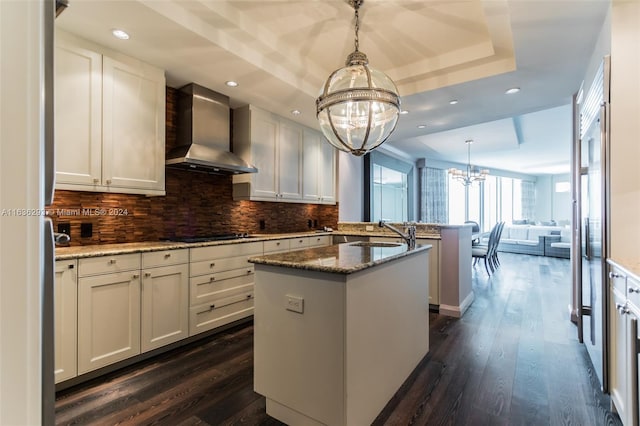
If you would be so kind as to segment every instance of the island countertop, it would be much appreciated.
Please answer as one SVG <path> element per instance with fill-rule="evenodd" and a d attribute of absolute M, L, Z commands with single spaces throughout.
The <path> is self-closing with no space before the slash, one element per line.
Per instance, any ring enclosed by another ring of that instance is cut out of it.
<path fill-rule="evenodd" d="M 344 274 L 350 274 L 403 257 L 431 249 L 431 244 L 417 245 L 415 249 L 409 250 L 407 244 L 375 243 L 352 242 L 327 246 L 274 254 L 249 258 L 249 262 L 266 265 L 277 266 L 314 271 Z"/>

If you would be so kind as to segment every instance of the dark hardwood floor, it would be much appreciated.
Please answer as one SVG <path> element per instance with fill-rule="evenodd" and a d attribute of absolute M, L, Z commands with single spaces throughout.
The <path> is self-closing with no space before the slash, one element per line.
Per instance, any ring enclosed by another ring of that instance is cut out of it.
<path fill-rule="evenodd" d="M 609 411 L 609 398 L 602 394 L 584 348 L 577 340 L 575 326 L 568 321 L 570 293 L 569 260 L 563 259 L 500 253 L 502 267 L 489 279 L 481 264 L 474 269 L 474 288 L 476 299 L 463 318 L 457 319 L 430 314 L 430 352 L 373 423 L 381 425 L 620 425 L 618 417 Z M 266 415 L 264 398 L 253 392 L 252 324 L 236 326 L 220 334 L 58 393 L 56 404 L 56 424 L 145 425 L 277 425 L 282 424 Z"/>

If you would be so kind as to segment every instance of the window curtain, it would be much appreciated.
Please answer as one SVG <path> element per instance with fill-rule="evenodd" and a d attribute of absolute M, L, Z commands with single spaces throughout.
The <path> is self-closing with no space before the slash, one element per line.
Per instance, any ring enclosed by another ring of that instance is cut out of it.
<path fill-rule="evenodd" d="M 530 181 L 521 181 L 521 195 L 522 217 L 526 219 L 532 220 L 535 216 L 535 183 Z"/>
<path fill-rule="evenodd" d="M 425 167 L 420 170 L 420 182 L 421 186 L 420 203 L 420 221 L 427 223 L 448 223 L 448 195 L 447 191 L 448 179 L 447 170 Z"/>

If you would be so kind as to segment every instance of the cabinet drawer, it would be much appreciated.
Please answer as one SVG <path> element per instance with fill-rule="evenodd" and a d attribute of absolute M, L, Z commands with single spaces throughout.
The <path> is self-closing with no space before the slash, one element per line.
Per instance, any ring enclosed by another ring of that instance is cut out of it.
<path fill-rule="evenodd" d="M 78 272 L 79 277 L 126 271 L 140 269 L 141 262 L 139 253 L 129 254 L 97 257 L 91 258 L 79 259 Z"/>
<path fill-rule="evenodd" d="M 310 243 L 309 237 L 301 237 L 299 238 L 291 239 L 290 242 L 290 250 L 296 250 L 301 249 L 308 248 Z"/>
<path fill-rule="evenodd" d="M 190 266 L 190 276 L 194 277 L 202 275 L 215 273 L 237 269 L 242 269 L 246 271 L 250 270 L 253 271 L 253 264 L 247 261 L 248 256 L 239 256 L 241 257 L 224 258 L 198 262 L 192 262 Z"/>
<path fill-rule="evenodd" d="M 290 239 L 283 239 L 281 240 L 272 240 L 264 242 L 264 253 L 267 254 L 282 252 L 290 250 Z"/>
<path fill-rule="evenodd" d="M 208 302 L 218 301 L 227 297 L 234 295 L 239 292 L 245 291 L 253 286 L 254 280 L 254 275 L 252 270 L 250 274 L 238 275 L 243 271 L 228 271 L 222 273 L 190 278 L 190 305 L 193 306 Z"/>
<path fill-rule="evenodd" d="M 249 243 L 225 244 L 215 246 L 192 248 L 191 251 L 191 262 L 203 261 L 220 258 L 253 255 L 261 255 L 263 251 L 263 242 L 253 242 Z"/>
<path fill-rule="evenodd" d="M 626 294 L 627 278 L 626 274 L 625 274 L 619 269 L 615 267 L 611 267 L 609 274 L 610 287 L 616 290 L 622 294 Z"/>
<path fill-rule="evenodd" d="M 332 240 L 332 236 L 328 235 L 324 235 L 322 236 L 318 236 L 308 237 L 310 246 L 315 247 L 326 246 L 331 245 Z"/>
<path fill-rule="evenodd" d="M 208 303 L 190 308 L 190 336 L 218 327 L 249 316 L 253 315 L 253 292 L 250 292 L 227 299 L 227 305 L 217 304 L 212 308 Z"/>
<path fill-rule="evenodd" d="M 634 280 L 628 277 L 627 282 L 627 295 L 628 301 L 635 307 L 636 311 L 640 311 L 640 282 Z"/>
<path fill-rule="evenodd" d="M 188 249 L 182 249 L 180 250 L 168 250 L 153 252 L 142 253 L 142 269 L 171 265 L 187 263 L 189 262 L 189 256 Z"/>

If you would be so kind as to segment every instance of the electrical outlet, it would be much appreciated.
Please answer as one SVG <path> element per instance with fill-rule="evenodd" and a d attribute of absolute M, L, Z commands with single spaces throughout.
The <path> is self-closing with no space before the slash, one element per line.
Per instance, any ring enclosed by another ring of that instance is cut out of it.
<path fill-rule="evenodd" d="M 285 295 L 285 308 L 290 311 L 302 314 L 304 310 L 304 299 L 301 297 L 289 295 Z"/>
<path fill-rule="evenodd" d="M 70 234 L 71 226 L 69 222 L 59 222 L 57 226 L 57 232 L 59 233 L 63 233 L 70 236 Z"/>
<path fill-rule="evenodd" d="M 373 231 L 374 229 L 375 228 L 371 225 L 366 225 L 365 228 L 366 231 Z"/>
<path fill-rule="evenodd" d="M 81 238 L 88 238 L 92 237 L 92 223 L 81 223 Z"/>

